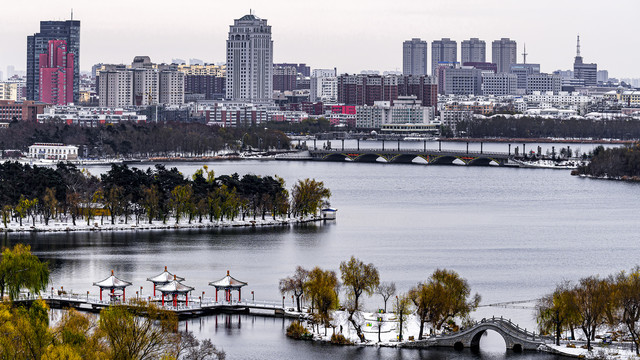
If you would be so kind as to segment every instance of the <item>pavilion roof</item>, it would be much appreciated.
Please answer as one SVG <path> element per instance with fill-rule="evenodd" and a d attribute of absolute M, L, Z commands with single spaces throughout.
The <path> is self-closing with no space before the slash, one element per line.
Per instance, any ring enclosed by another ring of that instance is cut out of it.
<path fill-rule="evenodd" d="M 146 279 L 149 281 L 154 283 L 155 284 L 165 284 L 170 282 L 173 280 L 184 281 L 185 279 L 181 277 L 177 277 L 177 276 L 167 271 L 167 267 L 165 265 L 164 271 L 161 273 L 153 277 Z"/>
<path fill-rule="evenodd" d="M 157 288 L 157 290 L 163 293 L 186 293 L 194 289 L 194 288 L 183 284 L 179 281 L 177 280 L 173 280 L 168 283 Z"/>
<path fill-rule="evenodd" d="M 229 271 L 227 271 L 227 275 L 219 280 L 215 281 L 209 283 L 210 286 L 213 286 L 217 288 L 240 288 L 247 285 L 247 283 L 245 282 L 240 281 L 230 276 Z"/>
<path fill-rule="evenodd" d="M 107 288 L 120 289 L 132 285 L 132 283 L 118 278 L 115 276 L 113 270 L 111 272 L 111 276 L 110 276 L 103 280 L 98 282 L 94 282 L 93 285 L 102 288 Z"/>

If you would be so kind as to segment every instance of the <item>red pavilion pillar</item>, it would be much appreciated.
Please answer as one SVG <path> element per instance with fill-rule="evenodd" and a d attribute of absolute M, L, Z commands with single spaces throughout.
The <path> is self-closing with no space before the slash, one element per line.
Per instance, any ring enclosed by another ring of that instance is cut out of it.
<path fill-rule="evenodd" d="M 156 295 L 156 284 L 154 283 L 153 287 L 154 285 L 154 298 Z"/>
<path fill-rule="evenodd" d="M 188 293 L 185 294 L 186 298 L 186 306 L 188 306 Z"/>
<path fill-rule="evenodd" d="M 177 296 L 174 292 L 173 297 L 173 302 L 174 308 L 177 307 Z"/>
<path fill-rule="evenodd" d="M 165 303 L 165 298 L 163 293 L 161 297 L 162 299 L 162 307 L 164 307 Z"/>
<path fill-rule="evenodd" d="M 125 301 L 125 288 L 123 288 L 122 302 L 124 303 Z"/>
<path fill-rule="evenodd" d="M 100 301 L 102 301 L 102 290 L 104 289 L 100 288 Z"/>
<path fill-rule="evenodd" d="M 215 298 L 216 304 L 218 301 L 218 290 L 216 287 Z"/>
<path fill-rule="evenodd" d="M 238 301 L 241 302 L 241 290 L 239 287 L 238 291 L 239 291 Z"/>

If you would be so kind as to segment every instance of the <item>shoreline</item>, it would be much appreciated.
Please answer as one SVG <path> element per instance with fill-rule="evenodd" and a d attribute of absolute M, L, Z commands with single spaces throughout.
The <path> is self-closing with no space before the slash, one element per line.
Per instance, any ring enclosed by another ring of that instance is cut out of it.
<path fill-rule="evenodd" d="M 115 224 L 111 224 L 110 221 L 101 225 L 97 221 L 92 221 L 93 225 L 87 225 L 85 220 L 76 221 L 75 227 L 71 222 L 58 222 L 50 221 L 49 225 L 37 222 L 35 226 L 30 223 L 23 221 L 23 227 L 16 223 L 8 224 L 7 228 L 0 224 L 0 233 L 46 233 L 69 232 L 96 232 L 168 230 L 201 229 L 230 228 L 266 227 L 289 226 L 322 221 L 326 220 L 318 216 L 308 216 L 307 217 L 268 219 L 244 220 L 203 221 L 202 223 L 193 220 L 190 224 L 186 221 L 177 223 L 169 221 L 165 224 L 161 222 L 155 221 L 151 224 L 147 222 L 138 224 L 134 223 L 124 224 L 119 221 Z"/>
<path fill-rule="evenodd" d="M 632 144 L 638 141 L 636 140 L 628 140 L 610 139 L 606 140 L 602 139 L 564 139 L 542 138 L 470 138 L 440 138 L 436 141 L 465 142 L 487 142 L 510 143 L 555 143 L 578 144 Z"/>

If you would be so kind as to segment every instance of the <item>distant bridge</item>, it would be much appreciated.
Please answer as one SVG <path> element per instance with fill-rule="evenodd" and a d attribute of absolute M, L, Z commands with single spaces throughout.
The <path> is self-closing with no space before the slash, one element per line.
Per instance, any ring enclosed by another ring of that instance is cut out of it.
<path fill-rule="evenodd" d="M 459 350 L 464 348 L 479 349 L 480 339 L 487 330 L 493 330 L 502 336 L 508 349 L 518 352 L 525 350 L 536 350 L 548 340 L 552 342 L 552 339 L 538 335 L 521 328 L 516 324 L 507 319 L 494 317 L 487 319 L 483 319 L 472 326 L 454 333 L 449 333 L 407 343 L 403 344 L 404 347 L 452 347 Z"/>
<path fill-rule="evenodd" d="M 453 164 L 458 160 L 458 164 L 482 166 L 495 165 L 504 166 L 509 164 L 509 160 L 514 157 L 512 154 L 500 152 L 468 151 L 444 150 L 416 150 L 372 149 L 317 149 L 308 151 L 313 160 L 334 161 L 377 162 L 381 161 L 388 163 L 412 163 L 417 159 L 422 159 L 428 164 Z"/>

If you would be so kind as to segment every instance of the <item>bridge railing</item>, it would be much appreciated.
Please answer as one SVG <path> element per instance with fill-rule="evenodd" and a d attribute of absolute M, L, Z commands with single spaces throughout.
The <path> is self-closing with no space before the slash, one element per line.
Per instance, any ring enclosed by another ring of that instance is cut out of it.
<path fill-rule="evenodd" d="M 376 153 L 383 152 L 409 154 L 421 154 L 430 153 L 445 154 L 468 155 L 498 156 L 506 156 L 515 155 L 504 152 L 468 151 L 464 150 L 442 150 L 426 148 L 428 149 L 407 149 L 387 148 L 383 149 L 361 148 L 360 149 L 354 148 L 340 148 L 338 149 L 326 149 L 310 150 L 310 153 L 346 153 L 350 152 L 357 153 Z"/>

